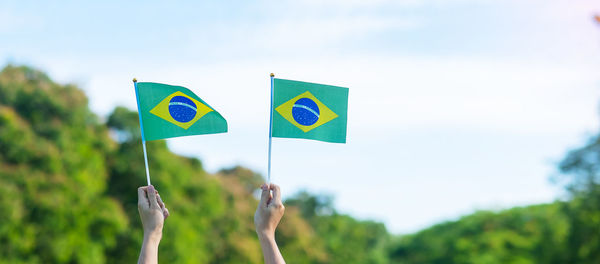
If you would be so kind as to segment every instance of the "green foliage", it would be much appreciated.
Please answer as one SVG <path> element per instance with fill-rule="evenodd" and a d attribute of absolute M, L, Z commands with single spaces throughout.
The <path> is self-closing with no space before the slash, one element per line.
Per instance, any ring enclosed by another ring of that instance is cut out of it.
<path fill-rule="evenodd" d="M 328 196 L 313 196 L 306 192 L 301 192 L 286 201 L 286 205 L 297 207 L 302 215 L 308 222 L 319 237 L 312 247 L 321 247 L 325 255 L 320 258 L 319 263 L 388 263 L 387 248 L 390 237 L 386 229 L 383 224 L 370 221 L 359 221 L 349 216 L 340 214 L 335 211 L 332 204 L 333 200 Z"/>
<path fill-rule="evenodd" d="M 395 247 L 391 254 L 392 259 L 398 263 L 542 263 L 564 263 L 564 252 L 567 233 L 569 228 L 567 218 L 561 211 L 562 204 L 557 202 L 553 204 L 515 208 L 497 213 L 483 211 L 464 217 L 457 221 L 439 224 L 412 235 L 399 238 Z"/>
<path fill-rule="evenodd" d="M 572 197 L 572 202 L 565 206 L 566 213 L 570 216 L 569 219 L 572 230 L 569 235 L 569 259 L 570 263 L 600 263 L 600 136 L 596 136 L 591 139 L 587 145 L 569 152 L 559 166 L 562 172 L 567 176 L 568 183 L 567 187 Z"/>
<path fill-rule="evenodd" d="M 0 165 L 0 209 L 3 213 L 0 217 L 0 258 L 7 263 L 104 263 L 106 259 L 104 249 L 116 247 L 116 235 L 127 228 L 127 218 L 118 202 L 105 194 L 108 173 L 105 158 L 114 146 L 108 137 L 107 130 L 87 108 L 87 101 L 82 92 L 71 86 L 61 86 L 51 82 L 44 74 L 24 67 L 7 66 L 0 75 Z"/>

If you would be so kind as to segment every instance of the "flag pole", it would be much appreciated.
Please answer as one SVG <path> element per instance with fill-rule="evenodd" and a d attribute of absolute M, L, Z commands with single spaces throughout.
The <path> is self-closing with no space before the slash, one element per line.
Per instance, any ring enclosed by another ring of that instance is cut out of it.
<path fill-rule="evenodd" d="M 144 158 L 145 162 L 145 166 L 147 182 L 148 186 L 150 186 L 151 185 L 149 173 L 148 162 L 146 147 L 146 144 L 144 134 L 144 125 L 143 127 L 141 112 L 139 99 L 137 85 L 137 80 L 135 77 L 133 80 L 137 103 L 139 120 L 141 132 L 141 136 L 143 148 Z"/>
<path fill-rule="evenodd" d="M 270 73 L 271 94 L 270 115 L 269 136 L 268 157 L 268 169 L 267 180 L 267 184 L 270 185 L 271 181 L 271 155 L 272 137 L 272 133 L 273 113 L 273 103 L 274 83 L 274 73 Z"/>

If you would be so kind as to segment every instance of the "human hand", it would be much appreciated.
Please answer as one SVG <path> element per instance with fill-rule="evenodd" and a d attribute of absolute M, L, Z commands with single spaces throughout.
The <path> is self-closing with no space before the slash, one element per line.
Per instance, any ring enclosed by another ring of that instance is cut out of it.
<path fill-rule="evenodd" d="M 169 216 L 169 212 L 157 191 L 151 186 L 139 187 L 138 190 L 138 208 L 144 231 L 144 240 L 152 240 L 149 242 L 159 242 L 162 236 L 162 229 L 164 224 L 164 220 Z"/>
<path fill-rule="evenodd" d="M 268 185 L 264 183 L 261 187 L 262 190 L 261 199 L 254 216 L 255 227 L 259 237 L 263 236 L 267 238 L 274 238 L 275 230 L 281 219 L 284 213 L 285 208 L 282 203 L 281 198 L 280 186 L 273 184 Z"/>

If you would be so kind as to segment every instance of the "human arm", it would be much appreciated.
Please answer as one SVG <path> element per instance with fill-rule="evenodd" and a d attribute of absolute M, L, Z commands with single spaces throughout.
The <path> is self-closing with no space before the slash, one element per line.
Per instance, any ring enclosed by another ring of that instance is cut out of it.
<path fill-rule="evenodd" d="M 152 185 L 138 188 L 138 208 L 144 231 L 143 243 L 141 249 L 138 261 L 139 264 L 151 264 L 158 263 L 158 248 L 162 235 L 162 229 L 164 224 L 164 220 L 169 216 L 169 212 L 159 195 Z"/>
<path fill-rule="evenodd" d="M 281 194 L 279 186 L 274 184 L 263 184 L 261 187 L 262 190 L 260 202 L 255 213 L 254 219 L 256 231 L 260 242 L 264 258 L 265 264 L 284 264 L 285 262 L 280 252 L 275 240 L 275 231 L 284 213 L 285 209 L 281 200 Z"/>

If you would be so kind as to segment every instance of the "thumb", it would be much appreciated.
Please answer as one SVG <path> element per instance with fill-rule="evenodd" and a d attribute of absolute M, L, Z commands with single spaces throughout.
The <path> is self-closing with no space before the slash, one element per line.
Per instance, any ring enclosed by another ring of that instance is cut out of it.
<path fill-rule="evenodd" d="M 266 207 L 271 197 L 270 198 L 270 194 L 271 196 L 269 188 L 266 184 L 263 184 L 261 187 L 262 191 L 261 196 L 260 205 Z"/>
<path fill-rule="evenodd" d="M 281 193 L 280 188 L 279 186 L 275 184 L 271 184 L 271 188 L 273 191 L 273 198 L 275 202 L 281 204 Z"/>
<path fill-rule="evenodd" d="M 148 197 L 150 204 L 150 208 L 155 209 L 159 209 L 159 205 L 157 199 L 157 195 L 155 189 L 152 185 L 149 185 L 147 190 Z"/>

